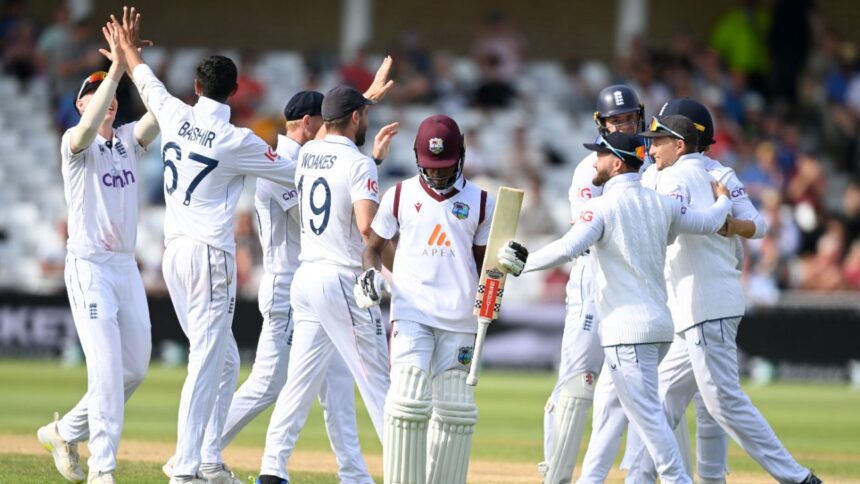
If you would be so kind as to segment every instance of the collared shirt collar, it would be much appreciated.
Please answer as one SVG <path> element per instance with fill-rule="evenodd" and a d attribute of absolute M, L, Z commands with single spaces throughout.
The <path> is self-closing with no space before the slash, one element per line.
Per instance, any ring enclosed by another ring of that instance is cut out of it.
<path fill-rule="evenodd" d="M 332 134 L 326 134 L 325 141 L 335 143 L 342 144 L 353 147 L 357 150 L 358 148 L 353 141 L 349 138 L 344 136 Z"/>
<path fill-rule="evenodd" d="M 689 162 L 694 162 L 700 164 L 704 164 L 704 161 L 700 153 L 694 152 L 696 153 L 690 153 L 680 156 L 673 166 L 680 163 Z"/>
<path fill-rule="evenodd" d="M 221 119 L 226 122 L 229 122 L 231 114 L 231 109 L 229 105 L 218 102 L 210 98 L 203 96 L 199 96 L 198 100 L 194 107 L 194 109 Z"/>
<path fill-rule="evenodd" d="M 634 182 L 638 183 L 640 180 L 640 176 L 638 172 L 634 173 L 624 173 L 613 177 L 605 183 L 604 188 L 604 193 L 609 191 L 617 185 L 629 184 Z"/>
<path fill-rule="evenodd" d="M 301 146 L 297 141 L 288 136 L 279 134 L 278 137 L 277 150 L 278 154 L 285 158 L 293 160 L 297 159 Z"/>

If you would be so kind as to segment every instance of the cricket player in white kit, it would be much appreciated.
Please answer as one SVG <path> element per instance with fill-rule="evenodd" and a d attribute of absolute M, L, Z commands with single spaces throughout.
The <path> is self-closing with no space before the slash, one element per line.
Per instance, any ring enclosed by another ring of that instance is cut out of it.
<path fill-rule="evenodd" d="M 473 387 L 465 384 L 474 349 L 477 321 L 473 314 L 478 277 L 489 235 L 494 203 L 487 193 L 462 176 L 465 155 L 464 138 L 456 122 L 448 116 L 434 115 L 424 120 L 419 127 L 414 145 L 419 175 L 400 182 L 386 192 L 372 225 L 372 232 L 364 253 L 364 271 L 354 289 L 359 307 L 372 307 L 379 303 L 382 285 L 380 271 L 383 252 L 390 241 L 399 235 L 394 261 L 391 313 L 391 386 L 385 400 L 384 481 L 391 484 L 466 483 L 473 428 L 477 419 Z"/>
<path fill-rule="evenodd" d="M 661 366 L 660 393 L 669 424 L 673 425 L 682 417 L 697 387 L 708 409 L 720 425 L 766 470 L 780 483 L 813 483 L 821 481 L 810 471 L 799 465 L 778 440 L 773 431 L 739 386 L 735 336 L 745 308 L 739 261 L 734 239 L 720 236 L 694 237 L 680 235 L 669 248 L 665 270 L 668 288 L 669 304 L 677 335 L 667 365 Z M 714 198 L 705 191 L 711 179 L 698 152 L 697 132 L 692 121 L 680 115 L 667 115 L 654 119 L 648 132 L 642 135 L 656 139 L 651 149 L 658 172 L 653 177 L 656 192 L 669 194 L 694 207 L 706 206 Z M 631 471 L 632 482 L 653 482 L 653 464 L 648 462 L 643 450 Z M 725 482 L 723 475 L 713 477 L 703 476 L 706 482 Z M 706 268 L 699 263 L 705 257 L 709 262 Z"/>
<path fill-rule="evenodd" d="M 288 377 L 288 363 L 292 340 L 292 310 L 290 306 L 290 289 L 295 271 L 298 266 L 299 240 L 298 198 L 295 186 L 279 184 L 259 177 L 256 181 L 255 206 L 263 255 L 264 274 L 259 287 L 259 306 L 263 321 L 253 366 L 249 377 L 234 393 L 220 440 L 208 427 L 204 439 L 204 446 L 219 445 L 223 450 L 250 421 L 275 402 Z M 340 356 L 335 354 L 320 393 L 320 399 L 332 448 L 336 454 L 341 481 L 351 483 L 373 483 L 360 451 L 354 408 L 354 385 L 352 377 Z M 296 161 L 300 147 L 315 138 L 322 125 L 321 106 L 323 94 L 311 91 L 302 91 L 293 96 L 285 106 L 286 135 L 279 135 L 276 152 L 286 159 Z M 165 473 L 171 477 L 175 457 L 164 466 Z"/>
<path fill-rule="evenodd" d="M 665 354 L 672 339 L 671 317 L 666 306 L 666 290 L 662 272 L 667 243 L 678 233 L 713 233 L 722 226 L 730 206 L 724 186 L 719 186 L 720 199 L 705 212 L 692 211 L 678 201 L 641 187 L 637 171 L 642 163 L 642 145 L 634 135 L 616 132 L 601 138 L 598 143 L 585 146 L 599 153 L 594 184 L 605 188 L 603 195 L 586 203 L 580 213 L 580 220 L 564 237 L 533 254 L 525 270 L 539 270 L 555 266 L 582 254 L 591 247 L 594 252 L 594 270 L 597 309 L 602 318 L 600 334 L 611 379 L 626 414 L 637 426 L 648 450 L 657 463 L 663 482 L 692 483 L 684 468 L 675 439 L 661 412 L 657 392 L 657 365 Z"/>
<path fill-rule="evenodd" d="M 665 103 L 658 112 L 659 116 L 681 115 L 691 119 L 698 135 L 697 154 L 704 167 L 712 177 L 727 186 L 732 207 L 727 225 L 719 234 L 730 232 L 745 238 L 762 238 L 766 231 L 766 223 L 752 203 L 733 169 L 725 166 L 704 154 L 714 142 L 714 124 L 708 109 L 697 101 L 687 98 L 676 98 Z M 700 482 L 705 484 L 724 482 L 727 471 L 728 436 L 706 409 L 700 393 L 697 390 L 693 398 L 696 417 L 696 466 Z M 680 338 L 676 335 L 673 345 L 659 368 L 661 393 L 664 379 L 671 378 L 673 364 L 686 357 L 686 351 L 679 351 L 677 347 Z M 631 462 L 639 460 L 637 455 L 642 448 L 641 440 L 628 438 L 624 461 L 628 463 L 628 480 L 635 483 L 641 470 L 638 465 Z M 651 165 L 643 176 L 643 186 L 656 186 L 659 169 L 656 165 Z M 742 244 L 737 237 L 731 239 L 735 247 L 739 266 L 743 263 Z M 686 418 L 680 418 L 679 424 L 686 422 Z"/>
<path fill-rule="evenodd" d="M 268 429 L 259 483 L 285 482 L 287 463 L 314 399 L 319 392 L 335 354 L 339 354 L 345 362 L 357 384 L 381 441 L 382 437 L 382 409 L 388 385 L 388 346 L 379 310 L 359 309 L 351 291 L 361 268 L 361 256 L 378 204 L 378 185 L 376 163 L 358 150 L 366 135 L 368 106 L 376 103 L 350 87 L 338 86 L 327 93 L 322 104 L 322 115 L 327 133 L 324 139 L 307 142 L 299 152 L 296 171 L 301 235 L 300 265 L 295 275 L 291 292 L 294 326 L 289 365 L 290 376 L 278 400 Z M 397 133 L 396 124 L 386 126 L 377 138 L 373 157 L 384 159 L 391 137 Z"/>
<path fill-rule="evenodd" d="M 219 445 L 203 446 L 204 432 L 208 426 L 220 437 L 238 377 L 238 352 L 231 328 L 235 297 L 235 245 L 233 225 L 234 213 L 246 175 L 256 175 L 283 184 L 292 184 L 296 164 L 283 158 L 251 131 L 230 125 L 230 108 L 225 102 L 237 89 L 237 71 L 234 63 L 224 56 L 209 56 L 196 69 L 195 92 L 200 97 L 193 107 L 169 94 L 162 83 L 142 61 L 139 54 L 128 41 L 128 30 L 123 28 L 122 43 L 132 77 L 144 101 L 161 126 L 166 201 L 164 277 L 181 326 L 190 342 L 188 373 L 180 399 L 176 460 L 171 482 L 239 483 L 223 465 Z"/>
<path fill-rule="evenodd" d="M 141 383 L 147 371 L 151 349 L 150 319 L 143 285 L 134 256 L 138 217 L 137 161 L 158 133 L 158 126 L 149 112 L 138 122 L 126 124 L 114 129 L 113 124 L 117 110 L 116 89 L 125 71 L 125 57 L 117 46 L 116 33 L 103 29 L 111 51 L 101 50 L 113 60 L 108 72 L 96 72 L 85 79 L 76 98 L 76 107 L 82 115 L 78 124 L 65 132 L 61 142 L 62 171 L 68 214 L 69 233 L 65 271 L 66 284 L 75 325 L 86 358 L 88 381 L 86 395 L 62 418 L 40 428 L 37 434 L 42 445 L 52 453 L 56 467 L 63 477 L 72 482 L 84 481 L 85 477 L 79 463 L 77 444 L 89 438 L 88 483 L 115 483 L 116 456 L 124 419 L 124 404 Z M 136 33 L 137 19 L 133 19 L 130 26 Z"/>
<path fill-rule="evenodd" d="M 545 476 L 544 483 L 555 484 L 569 482 L 573 473 L 585 427 L 594 398 L 595 382 L 600 373 L 604 358 L 599 339 L 599 316 L 595 308 L 591 255 L 585 255 L 574 262 L 566 289 L 566 312 L 558 379 L 545 407 L 544 426 L 544 447 L 545 461 L 539 465 L 540 472 Z M 599 92 L 594 118 L 601 136 L 616 132 L 635 133 L 644 127 L 644 108 L 634 90 L 624 85 L 611 85 Z M 603 187 L 594 185 L 596 153 L 592 152 L 576 166 L 569 191 L 572 224 L 576 224 L 583 203 L 602 194 Z M 604 416 L 611 415 L 602 411 L 602 407 L 596 405 L 593 426 L 602 427 Z M 595 450 L 601 445 L 594 441 Z"/>

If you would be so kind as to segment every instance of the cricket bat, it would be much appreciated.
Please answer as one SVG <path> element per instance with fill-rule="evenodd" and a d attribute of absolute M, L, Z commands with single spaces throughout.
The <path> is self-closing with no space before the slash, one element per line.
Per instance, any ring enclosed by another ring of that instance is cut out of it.
<path fill-rule="evenodd" d="M 466 383 L 472 386 L 476 386 L 482 350 L 488 326 L 494 320 L 498 318 L 507 274 L 499 265 L 497 255 L 500 248 L 515 237 L 524 194 L 522 190 L 505 187 L 500 187 L 496 199 L 496 203 L 491 225 L 490 232 L 483 263 L 479 276 L 474 313 L 478 319 L 478 331 L 476 337 L 473 357 Z"/>

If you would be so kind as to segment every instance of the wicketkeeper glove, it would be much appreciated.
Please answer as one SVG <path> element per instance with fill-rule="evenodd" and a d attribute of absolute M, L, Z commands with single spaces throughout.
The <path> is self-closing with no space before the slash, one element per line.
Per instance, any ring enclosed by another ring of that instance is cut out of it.
<path fill-rule="evenodd" d="M 384 280 L 379 272 L 374 268 L 369 268 L 360 277 L 354 287 L 354 295 L 358 306 L 362 309 L 366 309 L 379 304 L 383 291 L 388 291 L 389 289 L 387 284 Z"/>
<path fill-rule="evenodd" d="M 527 261 L 528 255 L 528 250 L 522 245 L 515 241 L 509 241 L 508 244 L 500 248 L 497 255 L 500 265 L 509 273 L 515 276 L 519 276 L 522 272 Z"/>

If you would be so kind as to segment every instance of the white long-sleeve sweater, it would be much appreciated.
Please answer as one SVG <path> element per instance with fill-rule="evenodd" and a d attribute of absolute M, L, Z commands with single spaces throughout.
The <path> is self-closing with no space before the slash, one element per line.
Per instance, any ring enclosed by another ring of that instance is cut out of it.
<path fill-rule="evenodd" d="M 667 305 L 667 295 L 663 272 L 667 244 L 679 233 L 713 234 L 721 227 L 731 205 L 727 198 L 722 197 L 704 213 L 691 210 L 676 199 L 655 192 L 641 186 L 638 174 L 629 173 L 613 177 L 605 184 L 603 196 L 586 202 L 580 214 L 580 219 L 566 235 L 531 255 L 525 271 L 541 270 L 559 265 L 583 254 L 588 248 L 593 246 L 597 309 L 601 317 L 601 345 L 606 346 L 649 343 L 671 342 L 673 338 L 672 320 Z"/>

